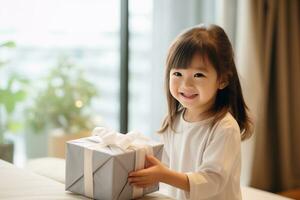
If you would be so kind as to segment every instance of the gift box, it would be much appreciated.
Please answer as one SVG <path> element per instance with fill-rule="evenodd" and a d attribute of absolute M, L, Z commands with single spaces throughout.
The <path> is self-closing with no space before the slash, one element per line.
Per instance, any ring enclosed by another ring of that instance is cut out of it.
<path fill-rule="evenodd" d="M 127 134 L 121 134 L 105 128 L 96 128 L 93 132 L 93 136 L 70 141 L 67 142 L 66 149 L 66 176 L 65 189 L 72 192 L 84 195 L 91 198 L 105 200 L 123 200 L 136 198 L 158 190 L 158 184 L 147 188 L 141 188 L 130 186 L 128 180 L 128 173 L 141 169 L 145 167 L 145 158 L 146 154 L 155 156 L 157 159 L 161 160 L 163 149 L 163 144 L 154 141 L 137 132 L 131 132 Z"/>

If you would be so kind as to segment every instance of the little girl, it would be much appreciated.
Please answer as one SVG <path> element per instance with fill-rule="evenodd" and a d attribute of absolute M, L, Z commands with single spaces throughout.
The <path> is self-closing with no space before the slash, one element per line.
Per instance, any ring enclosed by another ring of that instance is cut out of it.
<path fill-rule="evenodd" d="M 164 144 L 164 150 L 162 163 L 154 157 L 146 156 L 150 166 L 144 169 L 130 173 L 128 179 L 131 184 L 140 187 L 146 187 L 161 182 L 161 191 L 174 198 L 181 200 L 186 199 L 197 200 L 201 199 L 218 200 L 242 200 L 240 186 L 241 156 L 241 140 L 251 137 L 252 129 L 252 123 L 247 113 L 248 109 L 244 101 L 238 76 L 234 61 L 233 49 L 227 36 L 221 27 L 214 25 L 206 26 L 202 25 L 190 29 L 178 36 L 172 44 L 169 50 L 166 63 L 166 88 L 168 107 L 168 112 L 160 131 Z"/>

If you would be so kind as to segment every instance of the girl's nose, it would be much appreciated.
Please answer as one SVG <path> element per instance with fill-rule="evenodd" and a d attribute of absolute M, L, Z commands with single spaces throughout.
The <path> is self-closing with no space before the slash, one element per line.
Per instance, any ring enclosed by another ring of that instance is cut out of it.
<path fill-rule="evenodd" d="M 192 87 L 193 86 L 193 82 L 190 78 L 186 78 L 185 80 L 184 78 L 183 85 L 185 87 Z"/>

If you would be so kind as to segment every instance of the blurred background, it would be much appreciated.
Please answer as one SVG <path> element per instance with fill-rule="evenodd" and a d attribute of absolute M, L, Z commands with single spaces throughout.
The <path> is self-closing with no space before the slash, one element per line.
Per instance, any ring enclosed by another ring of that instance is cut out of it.
<path fill-rule="evenodd" d="M 255 133 L 253 137 L 242 144 L 243 161 L 241 183 L 272 192 L 279 192 L 300 187 L 300 122 L 300 93 L 299 89 L 300 79 L 299 0 L 165 0 L 42 0 L 0 0 L 0 157 L 11 162 L 20 167 L 24 167 L 29 160 L 42 157 L 64 157 L 64 142 L 71 139 L 87 136 L 95 126 L 106 126 L 125 133 L 131 130 L 138 130 L 149 136 L 156 138 L 155 134 L 166 112 L 166 104 L 163 83 L 165 58 L 169 45 L 176 36 L 185 29 L 202 23 L 207 24 L 214 23 L 224 28 L 230 39 L 234 48 L 236 62 L 246 101 L 251 111 L 255 124 Z"/>

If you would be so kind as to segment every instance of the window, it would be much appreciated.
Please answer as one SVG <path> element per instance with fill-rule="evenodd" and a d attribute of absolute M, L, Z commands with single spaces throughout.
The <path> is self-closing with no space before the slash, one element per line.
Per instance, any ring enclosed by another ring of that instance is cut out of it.
<path fill-rule="evenodd" d="M 32 0 L 23 1 L 13 0 L 1 1 L 0 14 L 0 43 L 11 40 L 16 43 L 16 48 L 1 54 L 2 58 L 10 60 L 6 67 L 8 70 L 0 75 L 5 77 L 10 69 L 17 72 L 31 81 L 31 85 L 43 87 L 45 83 L 41 82 L 41 78 L 46 76 L 53 66 L 57 66 L 58 61 L 61 56 L 67 57 L 73 63 L 83 69 L 86 79 L 95 85 L 99 93 L 99 97 L 92 101 L 92 111 L 95 117 L 101 118 L 103 124 L 118 130 L 119 126 L 119 61 L 120 53 L 119 49 L 120 43 L 120 0 L 46 0 L 42 1 Z M 23 143 L 28 143 L 27 138 L 21 133 L 17 135 L 11 134 L 6 134 L 6 137 L 15 140 L 15 160 L 17 165 L 21 165 L 25 158 L 24 151 L 29 145 L 37 148 L 34 150 L 46 153 L 45 146 L 38 143 L 46 144 L 45 137 L 41 137 L 40 141 L 32 141 L 28 146 Z M 34 96 L 38 95 L 35 90 L 30 92 L 27 99 L 29 105 L 33 102 Z M 20 116 L 23 108 L 18 108 L 17 116 Z M 25 132 L 26 128 L 19 132 Z M 37 138 L 41 136 L 33 136 Z"/>
<path fill-rule="evenodd" d="M 137 130 L 149 136 L 151 128 L 149 122 L 151 119 L 151 90 L 152 68 L 151 62 L 152 38 L 152 0 L 138 1 L 140 0 L 130 0 L 129 3 L 129 123 L 128 130 Z"/>

